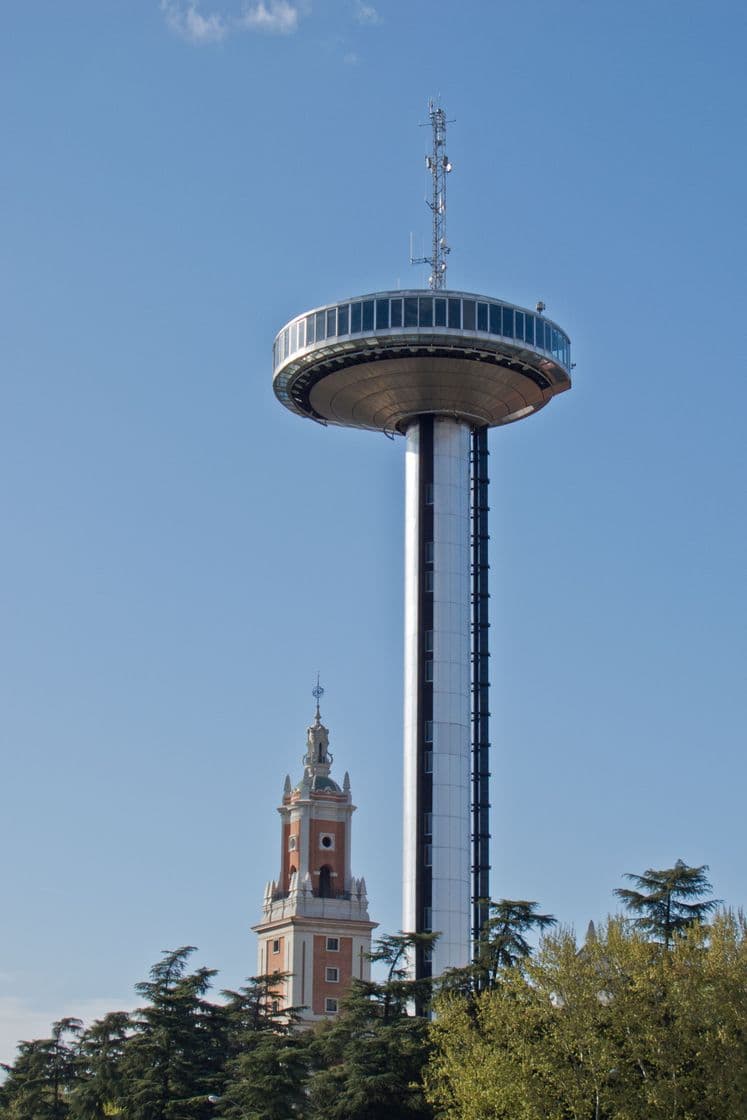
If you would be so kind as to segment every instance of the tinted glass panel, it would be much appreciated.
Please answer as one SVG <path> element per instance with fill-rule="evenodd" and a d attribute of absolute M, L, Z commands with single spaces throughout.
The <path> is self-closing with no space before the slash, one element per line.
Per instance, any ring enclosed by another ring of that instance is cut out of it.
<path fill-rule="evenodd" d="M 536 320 L 535 343 L 540 348 L 545 348 L 544 326 L 544 322 L 539 316 Z"/>
<path fill-rule="evenodd" d="M 311 315 L 306 317 L 306 329 L 307 345 L 313 344 L 315 340 L 315 333 L 314 326 L 315 320 L 313 315 Z"/>
<path fill-rule="evenodd" d="M 358 333 L 361 329 L 361 303 L 353 303 L 351 306 L 351 333 Z"/>
<path fill-rule="evenodd" d="M 433 297 L 420 297 L 419 302 L 419 325 L 429 327 L 433 325 Z"/>
<path fill-rule="evenodd" d="M 478 302 L 477 307 L 477 328 L 478 330 L 487 332 L 488 328 L 488 304 Z"/>
<path fill-rule="evenodd" d="M 298 347 L 297 344 L 297 325 L 293 324 L 290 329 L 290 352 L 292 353 L 296 351 Z"/>
<path fill-rule="evenodd" d="M 373 299 L 368 301 L 364 301 L 362 307 L 362 327 L 363 331 L 369 331 L 373 329 L 374 303 Z"/>
<path fill-rule="evenodd" d="M 376 329 L 387 329 L 389 326 L 389 299 L 376 299 Z"/>
<path fill-rule="evenodd" d="M 338 307 L 338 334 L 343 335 L 348 333 L 349 310 L 348 305 Z"/>
<path fill-rule="evenodd" d="M 336 326 L 336 308 L 334 308 L 327 310 L 326 317 L 327 337 L 332 337 L 337 333 Z"/>
<path fill-rule="evenodd" d="M 501 334 L 501 310 L 499 306 L 491 304 L 489 310 L 490 333 Z"/>
<path fill-rule="evenodd" d="M 404 323 L 405 327 L 410 327 L 417 326 L 418 320 L 418 303 L 417 298 L 407 297 L 404 300 Z"/>
<path fill-rule="evenodd" d="M 525 339 L 527 343 L 534 344 L 534 316 L 527 313 L 525 316 Z"/>
<path fill-rule="evenodd" d="M 461 329 L 461 300 L 457 298 L 448 298 L 448 324 L 449 328 Z"/>
<path fill-rule="evenodd" d="M 317 312 L 315 316 L 316 342 L 323 341 L 326 337 L 325 323 L 326 321 L 325 313 L 323 312 Z"/>
<path fill-rule="evenodd" d="M 446 300 L 442 298 L 435 298 L 435 319 L 434 321 L 436 326 L 446 326 Z"/>
<path fill-rule="evenodd" d="M 520 340 L 524 340 L 524 313 L 520 311 L 515 311 L 515 337 Z"/>
<path fill-rule="evenodd" d="M 402 298 L 391 299 L 391 307 L 390 311 L 392 327 L 402 327 Z"/>
<path fill-rule="evenodd" d="M 302 349 L 305 345 L 305 320 L 301 320 L 298 324 L 298 347 Z"/>
<path fill-rule="evenodd" d="M 513 310 L 505 307 L 502 310 L 502 333 L 505 337 L 514 338 L 513 319 Z"/>
<path fill-rule="evenodd" d="M 289 332 L 287 328 L 283 331 L 283 355 L 284 359 L 288 356 L 289 350 Z"/>
<path fill-rule="evenodd" d="M 463 302 L 463 330 L 474 330 L 476 325 L 475 314 L 475 301 L 465 299 Z"/>

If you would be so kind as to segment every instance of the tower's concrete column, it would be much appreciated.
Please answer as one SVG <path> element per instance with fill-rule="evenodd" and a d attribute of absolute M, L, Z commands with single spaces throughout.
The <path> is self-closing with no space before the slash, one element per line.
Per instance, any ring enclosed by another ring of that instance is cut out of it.
<path fill-rule="evenodd" d="M 440 933 L 431 964 L 426 960 L 416 961 L 417 975 L 439 974 L 447 968 L 466 964 L 470 957 L 470 568 L 470 425 L 450 418 L 424 417 L 410 425 L 407 431 L 405 545 L 404 908 L 405 929 L 414 930 L 430 929 Z"/>

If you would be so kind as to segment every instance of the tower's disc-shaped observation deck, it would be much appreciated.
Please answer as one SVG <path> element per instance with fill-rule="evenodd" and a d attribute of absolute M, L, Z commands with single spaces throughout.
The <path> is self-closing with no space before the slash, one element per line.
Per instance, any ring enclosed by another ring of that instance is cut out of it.
<path fill-rule="evenodd" d="M 292 319 L 276 336 L 273 351 L 273 386 L 278 399 L 290 410 L 318 421 L 372 430 L 404 432 L 413 419 L 427 415 L 455 416 L 477 427 L 497 426 L 521 419 L 543 407 L 552 397 L 570 387 L 570 341 L 555 323 L 535 312 L 480 295 L 450 291 L 407 290 L 375 293 L 323 306 Z"/>

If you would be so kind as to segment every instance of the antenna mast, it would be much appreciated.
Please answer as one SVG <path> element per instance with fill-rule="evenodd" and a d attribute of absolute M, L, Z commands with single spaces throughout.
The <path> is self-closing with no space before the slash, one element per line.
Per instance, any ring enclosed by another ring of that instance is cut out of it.
<path fill-rule="evenodd" d="M 429 103 L 429 118 L 432 130 L 432 153 L 426 157 L 426 167 L 432 177 L 432 195 L 430 200 L 426 199 L 426 203 L 432 211 L 432 251 L 430 256 L 410 259 L 410 264 L 428 264 L 431 268 L 429 283 L 430 288 L 435 290 L 444 289 L 447 265 L 446 258 L 450 251 L 445 235 L 446 189 L 446 177 L 453 169 L 445 150 L 446 127 L 447 123 L 445 111 L 431 99 Z"/>

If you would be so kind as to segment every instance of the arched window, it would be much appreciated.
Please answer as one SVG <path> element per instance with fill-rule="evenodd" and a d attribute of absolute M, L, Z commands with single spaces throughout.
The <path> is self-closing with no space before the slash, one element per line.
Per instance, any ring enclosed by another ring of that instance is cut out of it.
<path fill-rule="evenodd" d="M 320 868 L 319 879 L 319 897 L 325 898 L 329 898 L 333 897 L 332 882 L 332 871 L 329 865 L 325 865 Z"/>

